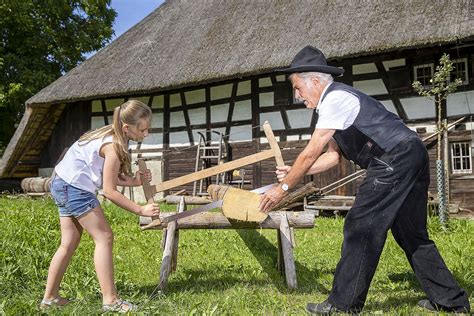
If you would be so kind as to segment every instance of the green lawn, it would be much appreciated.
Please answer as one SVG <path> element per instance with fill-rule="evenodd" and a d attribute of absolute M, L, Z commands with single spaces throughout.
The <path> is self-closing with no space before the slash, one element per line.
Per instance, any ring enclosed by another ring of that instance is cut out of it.
<path fill-rule="evenodd" d="M 140 231 L 137 217 L 112 205 L 106 204 L 106 213 L 115 235 L 115 273 L 116 283 L 121 297 L 139 305 L 146 314 L 215 315 L 229 314 L 234 315 L 304 315 L 306 302 L 319 302 L 326 298 L 331 287 L 334 270 L 339 257 L 342 235 L 343 219 L 317 218 L 315 229 L 295 231 L 297 245 L 295 255 L 299 289 L 290 293 L 286 289 L 284 279 L 275 268 L 277 253 L 275 231 L 261 230 L 195 230 L 181 231 L 177 271 L 170 276 L 168 291 L 164 294 L 154 292 L 158 279 L 162 253 L 160 246 L 161 231 Z M 37 307 L 42 296 L 50 260 L 59 243 L 60 236 L 56 206 L 50 199 L 35 199 L 0 195 L 0 232 L 1 236 L 0 259 L 0 315 L 37 314 Z M 423 312 L 415 303 L 425 295 L 419 287 L 404 255 L 390 235 L 370 290 L 364 312 L 368 314 L 386 314 L 409 315 Z M 474 221 L 460 220 L 451 220 L 448 233 L 441 230 L 435 217 L 430 222 L 430 235 L 436 242 L 447 264 L 463 287 L 470 295 L 470 301 L 473 306 L 474 276 Z M 57 313 L 84 315 L 100 313 L 101 299 L 92 261 L 93 241 L 85 234 L 62 283 L 62 295 L 78 300 Z"/>

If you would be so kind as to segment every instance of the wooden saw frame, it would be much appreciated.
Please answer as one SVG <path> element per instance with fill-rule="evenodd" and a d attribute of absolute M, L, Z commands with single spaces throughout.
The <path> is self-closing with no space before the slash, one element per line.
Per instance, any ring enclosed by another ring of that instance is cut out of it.
<path fill-rule="evenodd" d="M 247 229 L 264 228 L 277 230 L 278 249 L 277 266 L 281 273 L 285 275 L 286 283 L 289 289 L 295 289 L 297 285 L 296 272 L 293 251 L 295 244 L 293 228 L 314 228 L 314 215 L 309 212 L 293 212 L 279 211 L 270 213 L 265 222 L 259 223 L 247 222 L 243 221 L 237 222 L 226 218 L 223 214 L 208 212 L 194 215 L 185 219 L 168 222 L 161 222 L 159 217 L 140 217 L 140 224 L 143 229 L 163 229 L 162 245 L 163 251 L 163 258 L 161 266 L 159 288 L 164 291 L 167 286 L 170 273 L 176 269 L 179 237 L 179 229 Z M 236 169 L 274 157 L 278 166 L 284 166 L 284 161 L 279 147 L 269 123 L 266 121 L 262 126 L 271 149 L 213 167 L 196 172 L 154 185 L 150 184 L 142 175 L 142 184 L 147 202 L 154 203 L 153 197 L 157 193 L 218 174 Z M 182 196 L 177 212 L 183 212 L 187 207 Z M 147 169 L 144 159 L 138 159 L 139 170 L 143 171 Z M 160 216 L 173 215 L 168 212 Z M 153 221 L 155 225 L 148 225 Z"/>
<path fill-rule="evenodd" d="M 225 172 L 233 170 L 265 160 L 274 157 L 278 166 L 283 166 L 284 163 L 281 152 L 270 125 L 266 120 L 263 126 L 265 134 L 270 146 L 270 149 L 222 164 L 185 175 L 171 180 L 165 181 L 156 185 L 151 185 L 143 175 L 141 179 L 145 197 L 148 203 L 152 203 L 155 194 L 180 186 L 216 175 Z M 145 161 L 142 159 L 138 159 L 138 166 L 140 171 L 144 171 L 147 169 Z"/>

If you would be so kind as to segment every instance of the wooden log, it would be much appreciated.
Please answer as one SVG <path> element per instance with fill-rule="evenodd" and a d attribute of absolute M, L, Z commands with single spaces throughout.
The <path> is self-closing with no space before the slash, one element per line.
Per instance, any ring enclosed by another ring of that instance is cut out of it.
<path fill-rule="evenodd" d="M 223 185 L 210 185 L 208 188 L 209 195 L 214 201 L 219 200 L 223 200 L 222 209 L 223 214 L 228 218 L 231 219 L 243 221 L 262 222 L 267 218 L 267 214 L 260 211 L 259 207 L 260 201 L 260 195 L 257 193 L 245 190 L 235 188 Z"/>
<path fill-rule="evenodd" d="M 281 210 L 290 205 L 296 202 L 301 201 L 303 200 L 305 196 L 315 193 L 320 192 L 319 188 L 317 188 L 313 182 L 308 183 L 302 187 L 296 190 L 291 192 L 280 201 L 276 206 L 272 208 L 272 211 L 279 210 Z"/>
<path fill-rule="evenodd" d="M 209 199 L 204 197 L 192 196 L 185 196 L 169 195 L 164 198 L 164 202 L 168 204 L 176 204 L 180 203 L 182 197 L 183 198 L 184 196 L 184 201 L 186 205 L 202 205 L 207 204 L 212 202 L 213 201 Z"/>
<path fill-rule="evenodd" d="M 270 212 L 268 218 L 261 223 L 230 220 L 221 213 L 215 212 L 205 212 L 177 220 L 176 228 L 181 229 L 249 229 L 253 228 L 272 229 L 279 229 L 282 215 L 282 212 Z M 290 227 L 301 228 L 313 228 L 315 218 L 313 212 L 286 212 L 288 223 Z M 170 228 L 170 223 L 167 224 L 162 221 L 161 223 L 153 226 L 147 226 L 153 221 L 148 217 L 140 217 L 140 223 L 141 229 L 157 229 Z M 168 213 L 161 213 L 162 219 L 177 213 L 174 212 L 170 212 Z M 167 238 L 170 236 L 167 233 Z"/>
<path fill-rule="evenodd" d="M 284 212 L 280 212 L 281 216 L 279 234 L 281 238 L 281 247 L 282 255 L 284 263 L 284 269 L 286 281 L 287 285 L 289 289 L 297 289 L 297 282 L 295 265 L 293 253 L 293 248 L 291 238 L 291 234 L 286 212 L 282 211 Z"/>
<path fill-rule="evenodd" d="M 31 192 L 41 193 L 50 191 L 51 178 L 49 177 L 27 177 L 29 178 L 24 178 L 21 182 L 21 187 L 26 193 Z"/>

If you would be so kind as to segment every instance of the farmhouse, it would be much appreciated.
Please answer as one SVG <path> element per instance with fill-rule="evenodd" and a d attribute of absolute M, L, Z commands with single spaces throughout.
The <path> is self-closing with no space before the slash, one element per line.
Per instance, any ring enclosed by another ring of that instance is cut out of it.
<path fill-rule="evenodd" d="M 274 74 L 273 69 L 288 66 L 293 56 L 307 44 L 320 48 L 326 55 L 330 63 L 345 70 L 344 75 L 336 79 L 355 87 L 381 101 L 387 109 L 397 114 L 412 128 L 425 136 L 435 132 L 436 113 L 434 101 L 418 95 L 410 86 L 415 79 L 428 86 L 441 55 L 448 52 L 455 65 L 453 76 L 463 79 L 463 85 L 447 99 L 445 114 L 451 122 L 462 117 L 467 117 L 449 133 L 450 190 L 451 202 L 474 209 L 474 178 L 472 170 L 474 91 L 474 6 L 471 1 L 361 1 L 252 1 L 248 0 L 210 1 L 170 0 L 99 52 L 27 100 L 25 113 L 0 162 L 0 178 L 18 179 L 37 175 L 43 170 L 53 167 L 64 148 L 70 145 L 84 132 L 110 123 L 113 108 L 128 99 L 140 99 L 152 108 L 153 118 L 151 134 L 138 151 L 154 158 L 162 181 L 196 171 L 197 144 L 224 143 L 222 159 L 231 160 L 266 149 L 262 127 L 263 121 L 269 121 L 282 148 L 284 161 L 290 165 L 310 137 L 318 116 L 294 101 L 291 88 L 284 75 Z M 272 161 L 267 161 L 248 167 L 245 174 L 247 186 L 256 187 L 275 181 Z M 336 169 L 310 179 L 323 186 L 356 170 L 352 162 L 346 161 Z M 432 191 L 436 192 L 434 165 L 437 144 L 435 137 L 428 146 L 432 155 Z M 336 192 L 341 195 L 355 195 L 355 183 L 349 183 Z M 132 153 L 138 153 L 137 146 L 132 144 Z M 193 190 L 192 184 L 183 188 Z"/>

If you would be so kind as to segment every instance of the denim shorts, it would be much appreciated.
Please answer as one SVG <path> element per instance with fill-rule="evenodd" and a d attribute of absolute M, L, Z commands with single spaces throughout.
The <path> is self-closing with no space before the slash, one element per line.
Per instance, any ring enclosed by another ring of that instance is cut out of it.
<path fill-rule="evenodd" d="M 67 183 L 62 179 L 56 175 L 52 181 L 51 186 L 51 194 L 55 202 L 59 209 L 59 215 L 62 217 L 71 217 L 78 218 L 86 214 L 86 213 L 100 205 L 100 204 L 95 194 L 75 187 Z"/>

